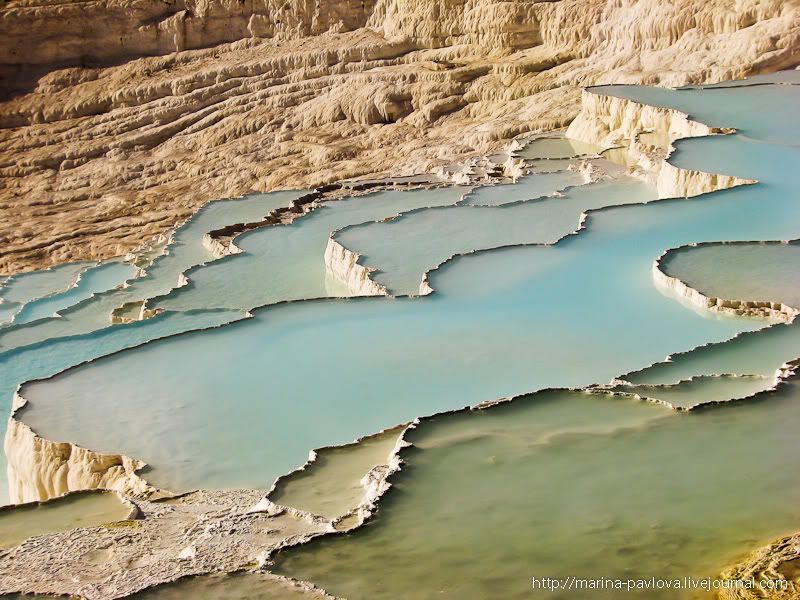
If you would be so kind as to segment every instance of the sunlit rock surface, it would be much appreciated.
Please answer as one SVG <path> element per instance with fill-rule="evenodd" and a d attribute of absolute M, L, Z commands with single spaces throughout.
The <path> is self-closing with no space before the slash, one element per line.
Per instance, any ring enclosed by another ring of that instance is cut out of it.
<path fill-rule="evenodd" d="M 0 217 L 6 225 L 0 257 L 0 272 L 12 273 L 68 260 L 103 258 L 123 254 L 183 219 L 208 200 L 258 190 L 303 187 L 366 174 L 412 174 L 446 164 L 466 155 L 495 151 L 517 134 L 566 126 L 579 110 L 580 87 L 604 83 L 688 84 L 722 80 L 793 66 L 797 63 L 798 5 L 780 0 L 643 2 L 601 0 L 437 2 L 406 0 L 295 2 L 214 0 L 210 2 L 137 0 L 53 3 L 36 0 L 12 0 L 0 8 L 0 68 L 4 100 L 0 105 L 1 198 Z"/>
<path fill-rule="evenodd" d="M 112 524 L 138 515 L 138 510 L 134 505 L 122 501 L 117 494 L 105 492 L 82 492 L 61 497 L 42 503 L 36 502 L 13 507 L 7 506 L 0 510 L 0 524 L 2 524 L 2 535 L 0 535 L 0 548 L 10 548 L 18 545 L 29 538 L 81 527 L 93 527 Z"/>
<path fill-rule="evenodd" d="M 331 596 L 307 583 L 301 583 L 266 573 L 239 572 L 230 575 L 222 574 L 206 576 L 187 577 L 172 583 L 162 585 L 132 596 L 136 600 L 182 600 L 192 597 L 203 598 L 207 600 L 331 600 Z"/>
<path fill-rule="evenodd" d="M 446 166 L 433 178 L 340 184 L 211 204 L 184 225 L 129 255 L 120 274 L 81 288 L 84 275 L 103 273 L 100 265 L 75 265 L 3 282 L 2 297 L 11 299 L 0 338 L 4 396 L 16 398 L 5 437 L 10 497 L 16 502 L 99 488 L 114 490 L 135 507 L 128 520 L 46 533 L 0 554 L 0 592 L 74 593 L 87 598 L 119 598 L 160 584 L 153 594 L 212 593 L 229 584 L 231 598 L 263 580 L 268 593 L 375 597 L 527 597 L 532 568 L 549 576 L 714 575 L 752 549 L 795 529 L 797 298 L 794 255 L 798 206 L 793 178 L 798 162 L 796 73 L 755 84 L 709 90 L 605 87 L 589 89 L 566 139 L 553 133 L 521 149 L 522 137 L 499 153 Z M 442 28 L 427 5 L 376 3 L 367 24 L 386 35 L 411 34 L 438 48 L 547 45 L 547 24 L 486 30 L 484 18 L 513 21 L 558 13 L 565 4 L 455 8 Z M 415 97 L 384 89 L 378 103 L 367 88 L 333 97 L 345 121 L 371 126 L 413 118 Z M 691 13 L 695 32 L 721 30 L 747 56 L 737 30 L 793 8 L 764 3 L 745 19 L 706 19 L 703 10 Z M 732 571 L 795 575 L 784 537 Z M 213 5 L 166 22 L 177 46 L 202 16 L 214 30 Z M 317 9 L 319 27 L 346 30 L 349 25 Z M 283 42 L 311 34 L 300 27 L 270 34 Z M 62 316 L 39 315 L 44 301 L 63 304 Z M 510 86 L 518 70 L 491 69 Z M 660 48 L 689 50 L 683 35 Z M 778 48 L 765 69 L 792 57 Z M 645 23 L 661 34 L 669 15 Z M 767 473 L 743 488 L 741 473 Z M 675 60 L 674 81 L 690 79 Z M 379 252 L 381 241 L 393 244 L 386 257 Z M 251 18 L 249 28 L 271 25 Z M 388 563 L 393 573 L 375 578 Z"/>

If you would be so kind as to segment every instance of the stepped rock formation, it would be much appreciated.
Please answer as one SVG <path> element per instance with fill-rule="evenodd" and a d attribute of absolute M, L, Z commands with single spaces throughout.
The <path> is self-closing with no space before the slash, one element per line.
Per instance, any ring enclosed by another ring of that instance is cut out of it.
<path fill-rule="evenodd" d="M 10 501 L 15 504 L 54 498 L 75 490 L 109 489 L 133 496 L 145 496 L 157 491 L 138 476 L 137 472 L 145 466 L 144 462 L 121 455 L 96 452 L 65 442 L 60 443 L 44 439 L 36 435 L 28 425 L 14 418 L 14 413 L 26 403 L 20 396 L 15 395 L 12 416 L 9 420 L 4 440 L 4 448 L 6 456 Z"/>
<path fill-rule="evenodd" d="M 91 450 L 69 443 L 42 438 L 25 423 L 24 412 L 27 401 L 21 388 L 16 394 L 4 441 L 10 496 L 13 503 L 47 500 L 68 492 L 96 489 L 110 489 L 136 497 L 147 497 L 159 492 L 137 474 L 146 466 L 141 459 L 114 453 L 109 454 Z M 679 138 L 713 134 L 715 130 L 675 110 L 655 108 L 629 100 L 603 96 L 592 91 L 584 93 L 581 111 L 568 130 L 575 138 L 600 145 L 619 142 L 630 157 L 642 160 L 640 176 L 646 179 L 657 177 L 660 181 L 666 172 L 674 178 L 668 187 L 677 189 L 677 196 L 689 196 L 720 190 L 718 175 L 673 166 L 665 171 L 667 152 L 643 161 L 634 143 L 645 129 L 663 132 L 671 147 Z M 660 270 L 661 256 L 655 263 L 653 273 L 657 283 L 708 310 L 773 318 L 780 321 L 791 322 L 799 312 L 794 308 L 771 302 L 762 303 L 739 300 L 713 300 Z M 324 257 L 327 276 L 350 291 L 353 296 L 378 296 L 389 295 L 385 287 L 370 278 L 373 268 L 358 264 L 359 254 L 337 242 L 334 231 L 329 238 Z M 220 249 L 220 255 L 237 251 L 231 233 L 248 229 L 248 224 L 235 224 L 205 235 L 204 245 Z M 458 255 L 454 255 L 423 275 L 418 295 L 434 293 L 428 279 L 431 272 L 440 268 Z M 583 213 L 570 236 L 584 230 L 587 214 Z M 752 181 L 731 177 L 729 186 L 748 184 Z M 212 240 L 227 239 L 229 245 L 210 245 Z M 265 221 L 276 223 L 281 220 L 274 214 Z M 293 202 L 293 206 L 309 206 L 300 199 Z M 306 195 L 315 199 L 322 191 Z"/>
<path fill-rule="evenodd" d="M 106 0 L 8 0 L 0 9 L 0 188 L 0 272 L 11 273 L 69 260 L 120 255 L 184 218 L 207 200 L 278 188 L 313 185 L 362 175 L 405 174 L 427 170 L 472 154 L 490 152 L 517 134 L 567 126 L 578 112 L 581 87 L 605 82 L 674 85 L 722 80 L 794 66 L 800 59 L 800 0 L 675 0 L 565 0 L 546 2 L 530 0 L 285 0 Z"/>
<path fill-rule="evenodd" d="M 605 148 L 621 147 L 625 149 L 628 162 L 634 163 L 632 172 L 656 186 L 659 198 L 687 197 L 757 182 L 735 176 L 704 172 L 676 167 L 665 160 L 674 149 L 673 143 L 676 139 L 730 133 L 730 130 L 716 128 L 690 119 L 687 114 L 674 110 L 645 105 L 622 98 L 605 95 L 584 89 L 580 111 L 567 130 L 566 136 Z M 640 140 L 640 136 L 646 133 L 654 133 L 664 140 L 670 140 L 666 148 L 651 147 Z"/>

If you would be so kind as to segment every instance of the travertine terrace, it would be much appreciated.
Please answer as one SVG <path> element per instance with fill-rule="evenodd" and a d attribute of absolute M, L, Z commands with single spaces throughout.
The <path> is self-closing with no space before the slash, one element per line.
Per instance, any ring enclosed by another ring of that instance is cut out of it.
<path fill-rule="evenodd" d="M 798 61 L 798 4 L 796 0 L 638 2 L 611 0 L 421 2 L 414 0 L 385 0 L 361 2 L 183 1 L 167 4 L 150 0 L 52 3 L 35 0 L 13 0 L 0 7 L 0 68 L 4 101 L 0 105 L 0 217 L 3 221 L 0 272 L 11 273 L 69 260 L 120 255 L 175 224 L 207 200 L 258 190 L 305 186 L 370 174 L 399 174 L 425 171 L 467 155 L 489 152 L 519 133 L 565 127 L 578 112 L 580 87 L 606 82 L 675 85 L 723 80 L 792 66 Z"/>
<path fill-rule="evenodd" d="M 151 585 L 167 582 L 182 576 L 265 566 L 273 553 L 282 547 L 303 543 L 315 537 L 359 525 L 370 516 L 388 486 L 386 478 L 401 468 L 402 435 L 389 456 L 383 458 L 361 479 L 364 490 L 361 502 L 350 507 L 347 515 L 355 520 L 321 518 L 315 514 L 276 505 L 259 491 L 240 490 L 229 492 L 201 491 L 169 500 L 158 499 L 168 493 L 152 488 L 135 472 L 144 466 L 138 459 L 93 452 L 65 442 L 58 444 L 39 438 L 24 422 L 15 419 L 11 422 L 6 438 L 6 452 L 11 468 L 12 492 L 18 501 L 50 498 L 69 491 L 107 487 L 126 494 L 137 506 L 144 518 L 118 526 L 94 528 L 54 534 L 41 543 L 23 544 L 3 559 L 15 561 L 14 575 L 2 581 L 3 589 L 43 592 L 68 591 L 89 598 L 119 597 Z M 643 131 L 662 130 L 670 143 L 681 137 L 704 136 L 720 133 L 673 110 L 656 110 L 628 100 L 596 98 L 592 92 L 585 94 L 582 110 L 572 130 L 574 136 L 606 145 L 620 142 L 632 157 L 642 161 L 638 175 L 649 180 L 658 174 L 658 195 L 663 197 L 662 183 L 682 197 L 712 192 L 716 189 L 752 184 L 751 180 L 731 178 L 729 185 L 721 185 L 714 174 L 677 168 L 664 169 L 667 152 L 644 159 L 635 142 Z M 384 293 L 369 278 L 369 271 L 357 264 L 358 256 L 330 239 L 325 259 L 329 274 L 338 277 L 360 294 Z M 106 565 L 113 565 L 113 575 L 95 583 L 94 567 L 78 558 L 49 566 L 40 576 L 32 565 L 40 564 L 52 543 L 71 549 L 76 557 L 88 552 L 97 553 L 110 543 L 116 546 L 123 537 L 131 542 L 103 558 Z M 795 374 L 792 363 L 781 369 L 765 387 L 771 391 Z M 615 392 L 607 386 L 593 386 L 586 391 L 603 396 L 632 396 L 623 389 Z M 658 398 L 659 386 L 651 387 L 652 396 L 635 396 L 677 408 Z M 675 278 L 680 293 L 705 298 Z M 791 307 L 782 308 L 779 316 L 791 321 L 797 312 Z M 129 573 L 122 566 L 129 560 L 144 565 Z M 586 218 L 584 214 L 573 235 L 584 230 Z M 297 474 L 314 462 L 315 453 Z M 489 408 L 496 402 L 488 402 L 474 408 Z M 21 408 L 24 401 L 19 396 L 16 408 Z M 144 561 L 145 555 L 159 558 Z"/>
<path fill-rule="evenodd" d="M 0 459 L 0 502 L 7 529 L 0 544 L 0 594 L 65 594 L 86 599 L 216 597 L 292 597 L 518 599 L 530 597 L 530 576 L 695 577 L 791 583 L 772 598 L 796 598 L 800 583 L 797 514 L 800 407 L 800 234 L 796 173 L 800 165 L 800 0 L 103 0 L 7 0 L 0 10 L 0 398 L 8 419 Z M 729 599 L 765 597 L 739 589 L 715 595 Z M 677 600 L 673 592 L 636 597 Z"/>

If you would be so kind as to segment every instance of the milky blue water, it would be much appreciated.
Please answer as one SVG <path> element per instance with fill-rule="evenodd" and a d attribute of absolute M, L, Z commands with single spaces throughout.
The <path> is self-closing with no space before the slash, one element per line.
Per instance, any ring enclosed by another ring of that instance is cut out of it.
<path fill-rule="evenodd" d="M 71 287 L 79 273 L 93 264 L 88 262 L 77 262 L 60 265 L 47 269 L 15 275 L 5 280 L 0 288 L 0 296 L 4 302 L 24 304 L 38 298 L 54 294 Z"/>
<path fill-rule="evenodd" d="M 553 246 L 524 246 L 481 252 L 452 260 L 430 275 L 435 294 L 420 298 L 325 299 L 280 304 L 253 311 L 253 317 L 224 327 L 167 338 L 82 365 L 54 378 L 26 385 L 22 393 L 32 402 L 21 417 L 44 437 L 134 456 L 152 464 L 146 478 L 166 488 L 268 486 L 274 478 L 304 463 L 311 448 L 342 443 L 415 417 L 548 387 L 581 386 L 610 380 L 701 344 L 721 343 L 629 379 L 648 384 L 717 372 L 764 373 L 797 354 L 797 326 L 776 326 L 760 333 L 766 322 L 695 313 L 653 287 L 651 262 L 666 249 L 706 240 L 796 239 L 800 214 L 793 173 L 800 162 L 799 127 L 786 105 L 797 107 L 798 91 L 786 85 L 740 90 L 639 91 L 648 102 L 674 104 L 715 124 L 739 127 L 741 134 L 678 142 L 675 163 L 760 179 L 761 184 L 688 199 L 632 204 L 652 197 L 612 193 L 621 181 L 578 189 L 602 190 L 589 206 L 628 204 L 591 212 L 584 231 Z M 667 573 L 693 565 L 699 574 L 789 526 L 799 497 L 791 475 L 795 461 L 796 418 L 787 399 L 777 428 L 765 402 L 692 422 L 655 406 L 626 404 L 618 411 L 586 406 L 561 413 L 556 401 L 547 420 L 510 411 L 493 419 L 489 434 L 470 424 L 463 439 L 459 417 L 428 434 L 422 426 L 418 442 L 432 449 L 408 472 L 383 521 L 379 514 L 371 533 L 344 537 L 281 568 L 351 597 L 405 597 L 411 582 L 456 598 L 500 588 L 503 598 L 526 593 L 533 567 L 556 574 L 585 565 L 587 574 L 628 574 L 632 564 Z M 169 312 L 152 320 L 3 353 L 4 397 L 22 380 L 45 377 L 68 365 L 166 334 L 240 318 L 243 308 L 290 299 L 327 295 L 321 259 L 330 232 L 353 224 L 383 219 L 403 210 L 457 203 L 464 190 L 377 194 L 331 204 L 290 225 L 257 230 L 236 240 L 245 253 L 190 271 L 192 284 L 152 304 L 174 310 L 220 307 L 240 310 L 192 313 Z M 385 247 L 421 257 L 446 256 L 465 247 L 555 240 L 578 219 L 580 207 L 565 216 L 528 207 L 558 206 L 564 197 L 510 207 L 435 208 L 366 229 L 389 230 L 414 217 L 428 235 L 416 237 L 417 229 L 377 235 L 371 261 Z M 750 473 L 762 468 L 774 475 L 742 490 L 730 459 Z M 375 567 L 390 559 L 397 575 L 375 581 Z M 487 562 L 477 562 L 481 540 L 494 550 Z M 634 494 L 618 493 L 633 478 Z M 547 445 L 552 436 L 575 443 Z M 735 270 L 736 262 L 720 262 L 721 268 Z M 471 575 L 454 582 L 456 570 Z M 502 212 L 514 219 L 493 221 Z"/>
<path fill-rule="evenodd" d="M 14 302 L 28 302 L 21 313 L 24 323 L 0 330 L 0 408 L 9 412 L 13 394 L 18 384 L 28 379 L 48 377 L 70 366 L 172 333 L 216 325 L 244 317 L 241 311 L 195 311 L 178 314 L 166 314 L 147 322 L 110 328 L 111 311 L 126 302 L 167 292 L 178 283 L 179 273 L 191 266 L 214 257 L 201 243 L 206 231 L 237 222 L 258 220 L 277 207 L 285 206 L 302 192 L 280 192 L 209 203 L 178 230 L 167 254 L 157 259 L 144 277 L 130 281 L 133 268 L 124 263 L 114 262 L 92 268 L 90 263 L 73 264 L 8 280 L 4 294 Z M 0 502 L 7 499 L 6 468 L 0 470 Z M 61 311 L 61 318 L 40 318 L 52 308 L 59 309 L 63 306 L 71 306 Z M 120 291 L 112 288 L 126 279 L 129 285 Z M 78 272 L 82 276 L 76 287 L 65 289 L 73 284 Z M 90 297 L 91 293 L 110 290 Z M 4 419 L 0 428 L 6 429 Z"/>
<path fill-rule="evenodd" d="M 68 367 L 147 342 L 156 338 L 202 327 L 210 327 L 244 318 L 244 314 L 238 311 L 193 311 L 184 313 L 166 313 L 150 320 L 109 328 L 88 334 L 57 339 L 0 354 L 0 369 L 2 376 L 0 383 L 0 395 L 5 411 L 10 411 L 11 401 L 18 384 L 29 379 L 49 377 Z M 0 474 L 0 498 L 7 500 L 6 469 L 1 469 Z"/>
<path fill-rule="evenodd" d="M 15 319 L 18 312 L 27 304 L 42 298 L 62 293 L 74 285 L 81 272 L 90 267 L 94 263 L 84 262 L 75 262 L 56 266 L 51 268 L 17 275 L 7 278 L 0 287 L 0 325 L 7 323 Z"/>
<path fill-rule="evenodd" d="M 628 176 L 611 181 L 604 181 L 572 188 L 556 197 L 539 199 L 535 196 L 499 206 L 491 203 L 485 206 L 471 204 L 416 211 L 393 220 L 348 227 L 336 235 L 336 239 L 347 248 L 361 254 L 360 264 L 379 270 L 371 277 L 395 294 L 417 293 L 424 274 L 452 256 L 500 246 L 523 244 L 550 244 L 578 229 L 582 213 L 599 207 L 646 202 L 657 198 L 656 189 Z M 524 182 L 510 186 L 499 186 L 483 189 L 500 190 L 510 187 L 509 196 L 514 197 L 513 189 L 519 185 L 525 187 Z"/>
<path fill-rule="evenodd" d="M 465 197 L 463 204 L 479 206 L 491 206 L 502 205 L 551 195 L 555 192 L 570 187 L 580 185 L 584 183 L 582 175 L 576 170 L 570 170 L 566 169 L 541 173 L 537 172 L 520 178 L 511 185 L 484 186 L 477 188 Z"/>
<path fill-rule="evenodd" d="M 343 442 L 417 416 L 550 386 L 577 386 L 607 381 L 619 374 L 662 360 L 666 355 L 766 326 L 763 321 L 698 315 L 655 289 L 650 276 L 652 261 L 666 249 L 707 240 L 789 239 L 797 235 L 798 202 L 786 167 L 799 159 L 789 127 L 773 125 L 751 109 L 763 99 L 746 91 L 749 101 L 733 98 L 741 90 L 713 90 L 715 106 L 731 96 L 724 123 L 751 133 L 679 142 L 677 157 L 700 169 L 715 169 L 760 179 L 762 184 L 692 198 L 610 208 L 590 214 L 585 232 L 551 247 L 520 247 L 481 253 L 451 261 L 431 275 L 436 294 L 426 298 L 323 301 L 288 304 L 257 311 L 253 319 L 209 333 L 187 334 L 82 367 L 52 381 L 29 386 L 25 392 L 34 402 L 25 419 L 48 437 L 75 440 L 94 449 L 123 451 L 152 463 L 151 480 L 167 487 L 267 485 L 274 477 L 304 462 L 309 448 Z M 703 108 L 702 91 L 663 92 L 665 99 L 681 93 L 680 103 L 693 112 L 688 96 Z M 797 90 L 782 86 L 776 89 L 784 103 L 796 101 Z M 773 118 L 784 118 L 788 113 L 777 100 Z"/>
<path fill-rule="evenodd" d="M 66 291 L 31 302 L 27 303 L 17 314 L 14 320 L 15 324 L 27 323 L 41 319 L 46 319 L 61 311 L 89 298 L 98 293 L 114 289 L 122 285 L 136 274 L 137 269 L 133 264 L 117 261 L 110 261 L 83 271 L 75 286 Z"/>
<path fill-rule="evenodd" d="M 188 275 L 192 283 L 157 302 L 152 306 L 173 310 L 204 307 L 249 308 L 283 301 L 331 296 L 326 285 L 324 254 L 331 232 L 348 225 L 392 217 L 401 212 L 423 207 L 452 205 L 459 202 L 468 189 L 459 187 L 412 191 L 391 191 L 350 198 L 324 205 L 294 224 L 254 230 L 239 237 L 235 243 L 245 252 L 190 271 Z M 348 295 L 345 289 L 341 295 Z"/>
<path fill-rule="evenodd" d="M 0 350 L 22 347 L 61 337 L 86 334 L 109 326 L 112 311 L 126 303 L 165 294 L 178 285 L 178 279 L 181 273 L 193 266 L 214 259 L 213 253 L 202 244 L 203 235 L 207 232 L 229 224 L 259 220 L 278 207 L 288 206 L 291 200 L 304 193 L 297 190 L 270 194 L 259 194 L 239 199 L 212 202 L 203 207 L 183 226 L 175 234 L 175 239 L 164 256 L 158 257 L 152 266 L 148 267 L 146 275 L 129 281 L 129 285 L 123 289 L 110 291 L 77 303 L 70 308 L 61 311 L 61 318 L 38 320 L 0 331 Z"/>

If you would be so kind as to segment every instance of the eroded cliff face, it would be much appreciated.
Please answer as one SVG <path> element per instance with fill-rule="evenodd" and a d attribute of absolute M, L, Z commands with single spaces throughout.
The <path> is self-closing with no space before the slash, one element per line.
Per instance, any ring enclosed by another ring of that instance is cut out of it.
<path fill-rule="evenodd" d="M 86 449 L 67 442 L 56 442 L 44 439 L 35 434 L 28 425 L 18 420 L 12 415 L 8 422 L 4 443 L 7 465 L 10 502 L 17 503 L 48 500 L 73 491 L 100 489 L 114 490 L 133 497 L 153 494 L 155 490 L 136 474 L 144 466 L 144 462 L 121 455 L 101 453 Z M 24 405 L 24 400 L 18 395 L 15 399 L 15 412 Z"/>
<path fill-rule="evenodd" d="M 756 182 L 735 176 L 705 172 L 677 167 L 666 161 L 673 148 L 672 143 L 678 139 L 723 134 L 731 131 L 706 125 L 689 119 L 688 115 L 679 111 L 640 104 L 627 99 L 606 95 L 590 90 L 584 90 L 582 99 L 581 110 L 567 130 L 568 137 L 594 144 L 604 148 L 618 148 L 624 151 L 627 161 L 631 166 L 634 174 L 656 185 L 659 198 L 688 197 Z M 661 140 L 661 145 L 653 145 L 642 140 L 646 134 Z"/>
<path fill-rule="evenodd" d="M 19 0 L 6 3 L 2 16 L 5 34 L 0 41 L 0 56 L 4 65 L 63 65 L 110 62 L 208 47 L 251 37 L 271 37 L 282 39 L 319 34 L 329 30 L 348 31 L 364 26 L 373 8 L 373 1 L 345 0 L 333 2 L 266 0 L 177 0 L 166 2 L 147 0 L 125 0 L 51 3 L 46 0 Z"/>
<path fill-rule="evenodd" d="M 359 264 L 359 255 L 343 246 L 331 236 L 328 241 L 324 257 L 327 276 L 340 283 L 354 296 L 367 296 L 388 295 L 386 288 L 372 280 L 370 276 L 372 269 Z"/>
<path fill-rule="evenodd" d="M 794 66 L 800 59 L 800 8 L 797 0 L 681 0 L 665 4 L 652 0 L 563 0 L 550 2 L 482 0 L 382 0 L 372 1 L 178 0 L 171 5 L 152 0 L 56 3 L 16 0 L 0 8 L 0 56 L 5 94 L 22 89 L 0 105 L 0 218 L 3 224 L 0 272 L 27 270 L 66 260 L 122 254 L 185 217 L 208 199 L 279 188 L 313 186 L 344 178 L 427 171 L 470 155 L 493 151 L 518 134 L 567 126 L 578 112 L 581 86 L 614 82 L 676 85 L 732 78 Z"/>

